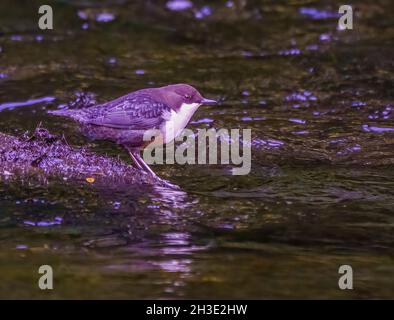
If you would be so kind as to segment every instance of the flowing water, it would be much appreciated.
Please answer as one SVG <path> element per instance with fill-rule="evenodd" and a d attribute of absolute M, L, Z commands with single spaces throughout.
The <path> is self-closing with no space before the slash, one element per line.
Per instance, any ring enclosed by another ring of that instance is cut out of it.
<path fill-rule="evenodd" d="M 26 178 L 11 182 L 4 178 L 0 183 L 0 298 L 369 298 L 392 298 L 394 294 L 394 125 L 393 80 L 394 36 L 392 0 L 354 1 L 354 30 L 337 30 L 339 1 L 194 1 L 192 8 L 189 1 L 63 0 L 48 2 L 54 9 L 54 30 L 40 30 L 37 25 L 40 1 L 2 0 L 0 4 L 0 131 L 15 135 L 33 130 L 40 123 L 53 133 L 64 134 L 69 144 L 130 161 L 123 149 L 107 142 L 92 142 L 80 136 L 77 125 L 71 121 L 49 115 L 47 111 L 68 103 L 75 93 L 84 92 L 103 102 L 140 88 L 183 82 L 194 84 L 206 97 L 220 99 L 220 106 L 202 106 L 187 128 L 252 128 L 252 172 L 245 176 L 232 176 L 229 165 L 157 165 L 152 167 L 160 176 L 179 186 L 179 191 L 157 186 L 108 185 L 50 180 L 44 183 Z M 37 285 L 40 265 L 52 265 L 54 272 L 54 291 L 41 291 Z M 353 266 L 354 290 L 340 290 L 338 268 L 342 265 Z"/>

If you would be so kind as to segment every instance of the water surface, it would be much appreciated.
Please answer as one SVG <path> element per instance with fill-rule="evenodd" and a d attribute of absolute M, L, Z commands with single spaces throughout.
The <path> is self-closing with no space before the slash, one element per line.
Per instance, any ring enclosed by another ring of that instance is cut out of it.
<path fill-rule="evenodd" d="M 337 1 L 194 1 L 191 6 L 182 1 L 48 1 L 54 7 L 54 31 L 41 31 L 37 26 L 39 1 L 24 1 L 24 6 L 16 6 L 15 1 L 3 0 L 0 4 L 0 131 L 16 135 L 33 130 L 40 123 L 54 133 L 65 135 L 68 142 L 76 147 L 85 146 L 99 153 L 129 161 L 127 153 L 110 143 L 93 142 L 81 137 L 75 123 L 48 115 L 46 111 L 69 103 L 77 92 L 85 92 L 101 102 L 140 88 L 183 82 L 193 84 L 207 97 L 221 99 L 218 107 L 203 106 L 194 116 L 189 128 L 252 128 L 252 172 L 246 176 L 231 176 L 231 166 L 163 165 L 153 167 L 159 175 L 180 186 L 180 191 L 155 186 L 106 185 L 49 180 L 44 184 L 31 178 L 15 183 L 3 179 L 0 184 L 0 298 L 364 298 L 392 298 L 394 293 L 394 185 L 393 20 L 389 13 L 393 8 L 390 0 L 355 1 L 354 31 L 337 31 Z M 46 293 L 37 288 L 38 266 L 48 264 L 54 268 L 55 290 Z M 353 266 L 355 291 L 338 290 L 338 267 L 344 264 Z"/>

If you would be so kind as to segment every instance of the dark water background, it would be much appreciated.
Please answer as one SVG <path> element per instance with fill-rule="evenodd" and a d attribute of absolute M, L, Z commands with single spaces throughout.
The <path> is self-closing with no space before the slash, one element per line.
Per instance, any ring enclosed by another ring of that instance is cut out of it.
<path fill-rule="evenodd" d="M 54 8 L 54 31 L 42 31 L 37 28 L 39 1 L 1 0 L 0 8 L 0 131 L 17 135 L 33 129 L 41 122 L 54 133 L 65 134 L 69 143 L 129 161 L 126 152 L 112 144 L 91 142 L 80 136 L 74 122 L 47 115 L 46 111 L 68 102 L 75 92 L 89 92 L 99 101 L 106 101 L 139 88 L 182 82 L 193 84 L 207 97 L 222 99 L 219 107 L 201 107 L 187 128 L 252 128 L 252 172 L 247 176 L 232 176 L 228 166 L 166 165 L 153 167 L 159 175 L 179 185 L 182 191 L 147 186 L 101 185 L 52 181 L 44 184 L 26 178 L 19 183 L 0 182 L 0 298 L 394 298 L 394 139 L 393 64 L 394 50 L 393 5 L 391 0 L 354 1 L 354 30 L 337 31 L 339 1 L 194 1 L 194 7 L 181 11 L 168 10 L 165 1 L 133 1 L 119 0 L 97 1 L 48 1 Z M 55 290 L 46 293 L 37 288 L 38 266 L 49 263 L 54 269 Z M 338 267 L 349 263 L 354 269 L 354 291 L 338 290 Z"/>

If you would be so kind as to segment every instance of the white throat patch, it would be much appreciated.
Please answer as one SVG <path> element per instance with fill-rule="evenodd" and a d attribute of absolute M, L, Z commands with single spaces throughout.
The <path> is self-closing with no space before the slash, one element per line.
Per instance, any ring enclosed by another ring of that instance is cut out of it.
<path fill-rule="evenodd" d="M 168 143 L 177 137 L 186 126 L 193 115 L 200 105 L 201 104 L 195 103 L 189 104 L 183 103 L 180 108 L 178 112 L 172 110 L 170 115 L 167 121 L 166 121 L 162 130 L 164 134 L 164 143 Z"/>

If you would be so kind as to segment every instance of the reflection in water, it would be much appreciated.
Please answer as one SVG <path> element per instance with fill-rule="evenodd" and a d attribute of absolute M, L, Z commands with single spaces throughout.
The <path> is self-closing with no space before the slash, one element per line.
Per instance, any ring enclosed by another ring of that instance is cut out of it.
<path fill-rule="evenodd" d="M 155 205 L 154 211 L 152 211 L 152 223 L 171 226 L 172 231 L 161 233 L 157 241 L 157 244 L 152 247 L 148 246 L 146 249 L 149 255 L 154 255 L 151 260 L 146 266 L 150 269 L 154 267 L 158 268 L 163 271 L 173 274 L 165 283 L 163 292 L 168 294 L 183 295 L 178 289 L 186 285 L 185 281 L 192 275 L 192 266 L 194 261 L 192 255 L 195 251 L 206 250 L 206 246 L 193 244 L 191 233 L 187 231 L 181 231 L 177 229 L 191 228 L 189 220 L 194 214 L 193 206 L 197 204 L 197 200 L 193 200 L 186 192 L 169 187 L 155 186 L 149 194 L 150 199 Z"/>
<path fill-rule="evenodd" d="M 161 203 L 170 208 L 179 209 L 185 209 L 192 205 L 194 202 L 192 203 L 188 201 L 188 196 L 186 192 L 171 187 L 154 185 L 154 191 L 151 196 L 152 200 Z"/>
<path fill-rule="evenodd" d="M 181 277 L 179 278 L 183 278 L 189 274 L 191 270 L 189 265 L 191 264 L 192 260 L 188 259 L 180 259 L 179 258 L 175 259 L 167 260 L 160 262 L 155 263 L 162 269 L 167 272 L 177 272 L 182 273 Z M 176 282 L 179 283 L 179 281 Z"/>
<path fill-rule="evenodd" d="M 164 292 L 182 295 L 182 293 L 178 292 L 179 288 L 185 286 L 188 279 L 193 276 L 193 266 L 194 260 L 192 255 L 194 252 L 208 249 L 204 246 L 193 245 L 190 233 L 186 232 L 170 232 L 168 233 L 163 233 L 160 238 L 160 261 L 155 262 L 155 265 L 166 272 L 172 273 L 176 273 L 177 277 L 172 277 L 168 285 L 164 288 Z"/>
<path fill-rule="evenodd" d="M 160 247 L 160 255 L 162 258 L 164 260 L 156 263 L 159 267 L 165 271 L 170 272 L 178 272 L 183 273 L 182 277 L 191 272 L 190 266 L 193 261 L 189 258 L 181 258 L 177 257 L 176 259 L 168 258 L 174 255 L 179 256 L 189 255 L 192 253 L 193 249 L 190 243 L 190 234 L 186 232 L 172 232 L 168 233 L 161 234 Z"/>

